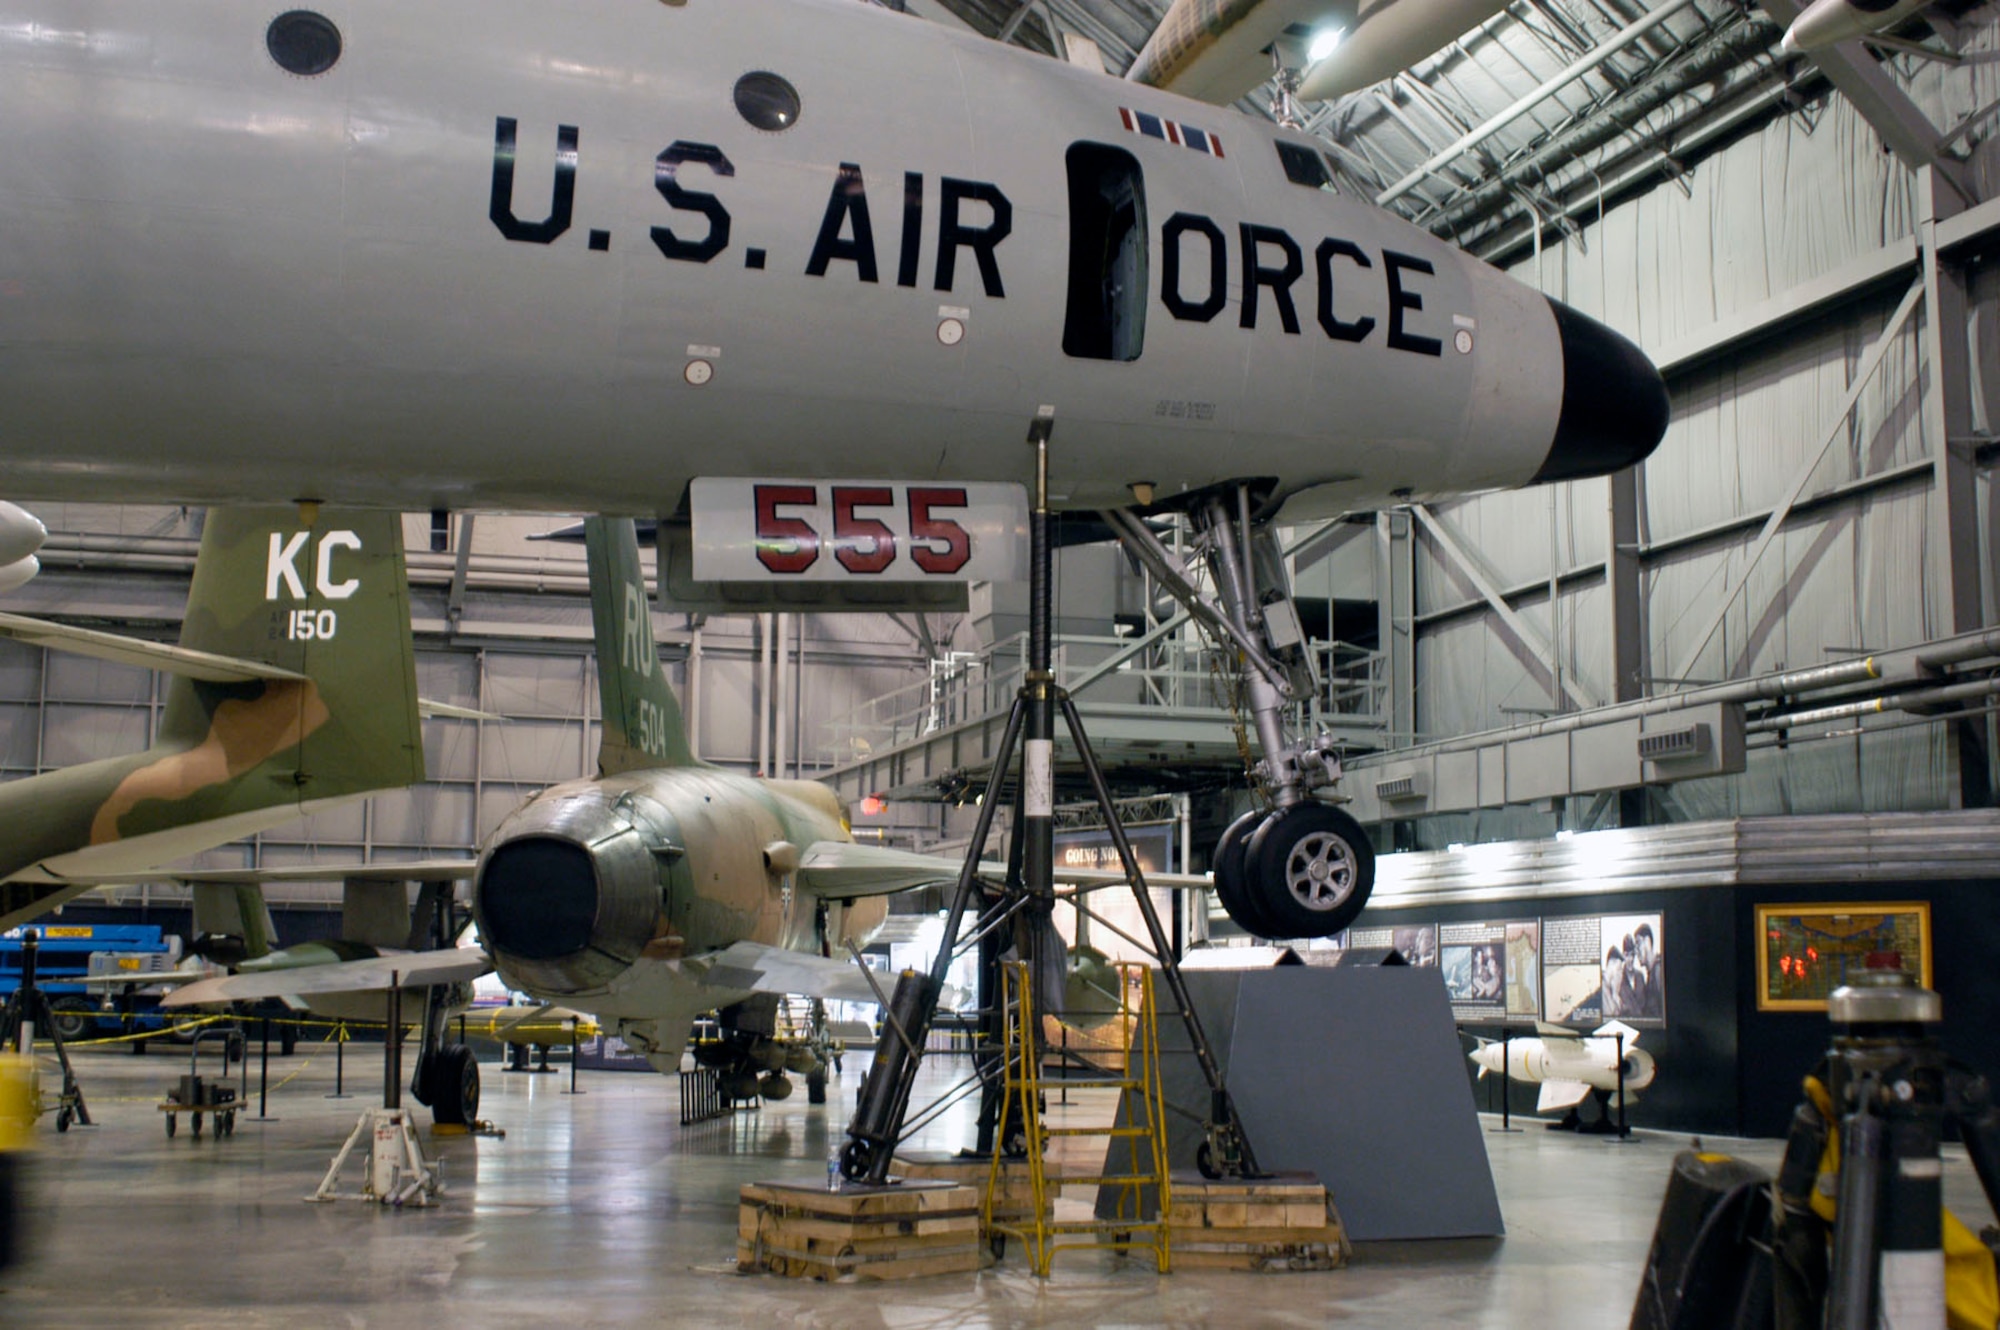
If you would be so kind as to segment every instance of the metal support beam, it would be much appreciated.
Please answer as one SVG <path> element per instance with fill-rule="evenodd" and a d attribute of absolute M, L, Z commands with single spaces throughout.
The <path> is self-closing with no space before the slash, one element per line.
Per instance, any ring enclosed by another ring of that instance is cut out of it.
<path fill-rule="evenodd" d="M 1811 58 L 1904 164 L 1915 172 L 1930 168 L 1956 192 L 1961 202 L 1969 203 L 1977 200 L 1958 163 L 1939 156 L 1941 132 L 1895 83 L 1858 40 L 1849 40 L 1812 53 Z M 1804 9 L 1798 0 L 1758 0 L 1759 6 L 1779 27 L 1788 27 Z"/>
<path fill-rule="evenodd" d="M 1648 655 L 1642 610 L 1641 583 L 1642 546 L 1640 542 L 1638 488 L 1639 468 L 1633 466 L 1606 479 L 1607 523 L 1606 587 L 1609 595 L 1610 660 L 1611 664 L 1610 701 L 1614 704 L 1634 701 L 1644 697 Z M 1637 826 L 1643 822 L 1643 792 L 1638 790 L 1617 791 L 1618 826 Z"/>
<path fill-rule="evenodd" d="M 1415 666 L 1415 557 L 1414 524 L 1408 511 L 1393 509 L 1376 514 L 1377 559 L 1378 649 L 1383 653 L 1387 684 L 1383 705 L 1383 721 L 1391 746 L 1414 744 L 1417 734 Z"/>
<path fill-rule="evenodd" d="M 1586 709 L 1601 705 L 1600 701 L 1579 687 L 1571 673 L 1560 670 L 1555 653 L 1559 648 L 1530 624 L 1509 604 L 1489 570 L 1464 546 L 1437 515 L 1421 504 L 1413 504 L 1411 510 L 1449 561 L 1465 574 L 1496 615 L 1507 632 L 1534 657 L 1551 678 L 1551 698 L 1561 705 L 1565 696 L 1576 706 Z"/>
<path fill-rule="evenodd" d="M 1470 130 L 1447 147 L 1436 152 L 1375 198 L 1376 206 L 1384 207 L 1410 190 L 1424 178 L 1523 115 L 1565 85 L 1597 68 L 1630 42 L 1666 18 L 1686 7 L 1693 0 L 1667 0 L 1603 42 L 1593 51 L 1569 65 L 1489 119 Z"/>
<path fill-rule="evenodd" d="M 1641 615 L 1641 547 L 1638 516 L 1638 470 L 1635 466 L 1606 479 L 1608 556 L 1607 583 L 1610 599 L 1609 623 L 1612 670 L 1610 702 L 1625 702 L 1645 696 L 1646 644 Z"/>
<path fill-rule="evenodd" d="M 1685 683 L 1727 616 L 1728 611 L 1749 580 L 1836 438 L 1842 435 L 1863 391 L 1879 368 L 1887 349 L 1902 331 L 1924 294 L 1924 284 L 1919 282 L 1912 285 L 1881 334 L 1862 359 L 1840 409 L 1821 444 L 1798 468 L 1784 496 L 1774 508 L 1748 553 L 1745 564 L 1725 594 L 1720 597 L 1684 661 L 1670 676 Z"/>
<path fill-rule="evenodd" d="M 460 517 L 454 561 L 447 601 L 447 620 L 450 631 L 456 632 L 463 617 L 475 523 L 475 514 L 468 512 Z"/>
<path fill-rule="evenodd" d="M 1343 518 L 1337 518 L 1315 527 L 1294 541 L 1284 552 L 1295 574 L 1329 557 L 1359 537 L 1374 530 L 1372 526 L 1348 521 Z"/>
<path fill-rule="evenodd" d="M 1959 635 L 1983 626 L 1976 464 L 1971 446 L 1962 442 L 1971 432 L 1971 394 L 1967 334 L 1967 282 L 1964 269 L 1944 263 L 1937 234 L 1942 221 L 1960 210 L 1958 197 L 1944 185 L 1936 168 L 1926 168 L 1918 176 L 1919 227 L 1925 312 L 1922 355 L 1929 371 L 1922 398 L 1922 419 L 1934 466 L 1925 548 L 1929 581 L 1943 602 L 1938 607 L 1944 630 Z M 1962 720 L 1945 728 L 1951 759 L 1959 774 L 1954 806 L 1978 807 L 1992 804 L 1986 718 Z"/>
<path fill-rule="evenodd" d="M 1669 381 L 1719 357 L 1732 355 L 1758 340 L 1776 336 L 1798 324 L 1917 277 L 1920 256 L 1915 236 L 1904 236 L 1827 274 L 1810 280 L 1715 323 L 1693 335 L 1666 345 L 1646 349 Z M 1949 260 L 1959 252 L 1989 247 L 2000 228 L 2000 198 L 1939 218 L 1936 229 L 1937 249 Z"/>

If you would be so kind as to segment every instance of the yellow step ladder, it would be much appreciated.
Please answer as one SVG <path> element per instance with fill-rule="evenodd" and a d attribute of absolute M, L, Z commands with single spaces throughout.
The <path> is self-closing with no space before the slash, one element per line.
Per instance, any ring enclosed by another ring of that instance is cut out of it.
<path fill-rule="evenodd" d="M 1062 1250 L 1149 1250 L 1161 1274 L 1170 1272 L 1169 1185 L 1156 1010 L 1150 966 L 1119 963 L 1119 1004 L 1109 1023 L 1121 1032 L 1122 1058 L 1119 1073 L 1090 1079 L 1059 1081 L 1057 1087 L 1118 1089 L 1132 1121 L 1121 1125 L 1046 1127 L 1043 1121 L 1043 1052 L 1026 963 L 1002 965 L 1004 1051 L 1003 1098 L 982 1219 L 988 1235 L 1011 1235 L 1024 1243 L 1035 1275 L 1047 1278 L 1055 1254 Z M 995 1223 L 995 1198 L 1001 1196 L 1005 1142 L 1024 1135 L 1033 1206 L 1025 1223 Z M 1107 1137 L 1105 1164 L 1100 1174 L 1080 1175 L 1051 1172 L 1047 1154 L 1055 1137 Z M 1117 1201 L 1112 1219 L 1055 1220 L 1052 1200 L 1064 1186 L 1094 1186 L 1113 1189 Z M 1114 1174 L 1111 1156 L 1121 1141 L 1126 1148 L 1126 1172 Z M 1141 1211 L 1147 1188 L 1157 1201 L 1150 1218 Z"/>

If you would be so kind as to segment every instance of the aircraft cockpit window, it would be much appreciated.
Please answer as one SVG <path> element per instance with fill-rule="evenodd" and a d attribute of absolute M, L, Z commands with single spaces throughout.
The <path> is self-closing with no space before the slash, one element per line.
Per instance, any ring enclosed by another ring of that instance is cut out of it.
<path fill-rule="evenodd" d="M 281 14 L 272 20 L 267 29 L 266 40 L 267 50 L 276 63 L 287 72 L 303 77 L 317 76 L 332 68 L 342 54 L 342 39 L 339 29 L 325 16 L 309 10 L 293 10 Z"/>
<path fill-rule="evenodd" d="M 1305 146 L 1283 140 L 1276 140 L 1275 145 L 1287 177 L 1292 183 L 1310 188 L 1333 190 L 1334 183 L 1325 160 L 1319 153 Z"/>
<path fill-rule="evenodd" d="M 1094 143 L 1076 143 L 1067 152 L 1070 216 L 1068 302 L 1062 349 L 1071 357 L 1134 362 L 1142 353 L 1149 288 L 1148 229 L 1143 178 L 1138 161 L 1122 149 Z"/>
<path fill-rule="evenodd" d="M 743 75 L 735 85 L 734 100 L 739 113 L 752 126 L 768 132 L 778 132 L 788 129 L 798 121 L 802 108 L 800 96 L 792 84 L 781 76 L 767 71 L 756 71 Z"/>

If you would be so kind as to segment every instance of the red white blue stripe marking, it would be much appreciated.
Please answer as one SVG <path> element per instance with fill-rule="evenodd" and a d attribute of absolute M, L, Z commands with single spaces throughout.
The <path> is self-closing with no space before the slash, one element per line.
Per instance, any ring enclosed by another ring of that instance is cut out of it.
<path fill-rule="evenodd" d="M 1144 112 L 1121 107 L 1120 116 L 1126 130 L 1220 158 L 1225 156 L 1219 136 L 1199 128 L 1183 124 Z"/>

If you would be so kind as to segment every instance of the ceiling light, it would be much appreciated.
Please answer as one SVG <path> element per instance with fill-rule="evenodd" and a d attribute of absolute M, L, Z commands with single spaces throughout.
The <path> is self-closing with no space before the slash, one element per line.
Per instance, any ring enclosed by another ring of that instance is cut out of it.
<path fill-rule="evenodd" d="M 1309 63 L 1316 64 L 1328 57 L 1338 45 L 1344 33 L 1344 28 L 1333 27 L 1319 30 L 1313 34 L 1307 53 Z"/>

